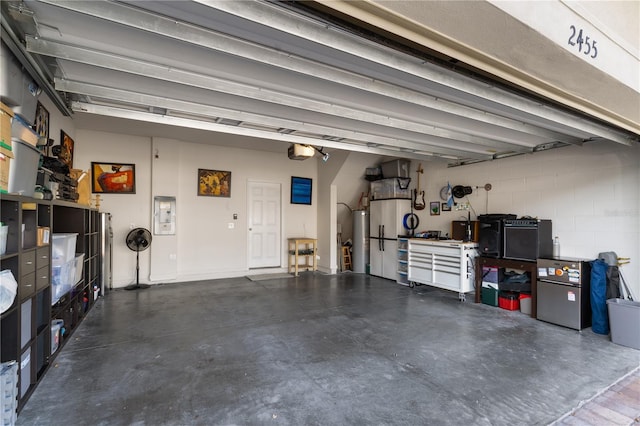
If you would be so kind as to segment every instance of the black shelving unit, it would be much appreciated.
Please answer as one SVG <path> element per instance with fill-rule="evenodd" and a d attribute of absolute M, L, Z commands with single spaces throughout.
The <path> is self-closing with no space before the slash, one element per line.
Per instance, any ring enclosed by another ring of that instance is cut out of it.
<path fill-rule="evenodd" d="M 9 270 L 18 283 L 18 293 L 12 306 L 0 315 L 0 362 L 16 360 L 19 366 L 18 383 L 18 411 L 22 409 L 33 391 L 46 372 L 52 361 L 95 302 L 93 287 L 98 285 L 98 277 L 101 260 L 99 251 L 100 243 L 98 212 L 94 209 L 67 202 L 38 200 L 26 197 L 2 194 L 0 198 L 0 221 L 9 227 L 6 252 L 0 256 L 0 271 Z M 52 306 L 52 287 L 51 236 L 55 233 L 77 233 L 75 253 L 84 255 L 83 272 L 79 281 Z M 65 332 L 55 353 L 51 354 L 51 323 L 52 319 L 63 319 Z M 48 241 L 38 240 L 46 228 L 49 232 Z"/>

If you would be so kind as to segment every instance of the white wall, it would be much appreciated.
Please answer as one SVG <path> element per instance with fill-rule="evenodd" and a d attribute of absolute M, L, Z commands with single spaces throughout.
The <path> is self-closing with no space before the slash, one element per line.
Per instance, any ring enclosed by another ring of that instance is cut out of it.
<path fill-rule="evenodd" d="M 425 170 L 424 178 L 427 201 L 440 201 L 439 194 L 440 188 L 450 182 L 452 186 L 457 184 L 473 186 L 475 191 L 468 198 L 476 214 L 491 213 L 512 213 L 521 216 L 525 215 L 552 220 L 553 236 L 559 236 L 562 256 L 594 259 L 600 252 L 614 251 L 621 257 L 631 257 L 631 263 L 620 268 L 637 300 L 640 295 L 640 144 L 630 147 L 600 143 L 588 143 L 580 147 L 570 147 L 461 167 L 450 168 L 430 163 L 424 166 Z M 420 230 L 433 229 L 449 233 L 451 220 L 460 220 L 461 215 L 466 216 L 466 211 L 441 212 L 440 216 L 432 216 L 426 209 L 418 213 L 420 218 Z M 474 187 L 490 183 L 494 186 L 490 192 Z M 472 211 L 472 220 L 477 216 Z"/>
<path fill-rule="evenodd" d="M 244 275 L 249 272 L 247 268 L 247 181 L 276 182 L 282 184 L 282 231 L 283 237 L 281 267 L 287 267 L 285 238 L 298 236 L 317 237 L 317 160 L 293 161 L 278 153 L 253 151 L 157 138 L 147 138 L 92 131 L 78 130 L 76 140 L 76 167 L 88 169 L 91 161 L 126 162 L 136 164 L 136 195 L 103 194 L 101 210 L 112 212 L 114 232 L 114 287 L 122 287 L 135 281 L 135 256 L 124 245 L 124 239 L 131 226 L 140 226 L 152 229 L 152 204 L 154 195 L 177 196 L 177 214 L 175 251 L 156 249 L 169 262 L 171 253 L 176 255 L 176 272 L 174 280 L 169 273 L 167 280 L 183 281 Z M 197 196 L 197 168 L 232 171 L 231 197 L 227 198 Z M 314 198 L 312 206 L 290 205 L 290 179 L 292 175 L 314 178 Z M 154 247 L 152 243 L 152 249 L 141 253 L 141 282 L 150 282 L 149 276 L 162 278 L 163 274 L 150 271 L 150 260 Z M 171 193 L 165 193 L 160 182 L 172 179 L 177 184 L 167 183 Z M 228 223 L 234 223 L 234 229 L 228 229 Z M 153 236 L 161 242 L 166 237 Z M 238 220 L 233 219 L 233 213 L 238 213 Z M 226 135 L 214 135 L 222 139 Z M 154 193 L 152 194 L 152 173 Z M 163 163 L 155 167 L 155 162 Z"/>

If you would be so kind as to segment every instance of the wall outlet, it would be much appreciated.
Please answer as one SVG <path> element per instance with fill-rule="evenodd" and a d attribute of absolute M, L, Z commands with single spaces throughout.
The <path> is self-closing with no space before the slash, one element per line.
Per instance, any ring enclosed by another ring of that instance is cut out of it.
<path fill-rule="evenodd" d="M 235 226 L 233 222 L 229 222 L 231 223 L 228 223 L 228 229 L 234 229 Z"/>
<path fill-rule="evenodd" d="M 130 223 L 130 230 L 131 230 L 135 228 L 135 224 L 134 223 Z"/>
<path fill-rule="evenodd" d="M 173 253 L 171 254 L 169 254 L 169 259 L 173 261 L 175 261 L 177 259 L 177 255 Z"/>

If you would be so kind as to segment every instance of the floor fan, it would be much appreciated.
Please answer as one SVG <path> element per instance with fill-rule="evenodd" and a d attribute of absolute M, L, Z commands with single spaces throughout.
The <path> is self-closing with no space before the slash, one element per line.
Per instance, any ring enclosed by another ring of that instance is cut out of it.
<path fill-rule="evenodd" d="M 126 243 L 128 248 L 136 252 L 136 283 L 126 286 L 125 289 L 128 290 L 143 289 L 151 286 L 147 284 L 139 284 L 139 252 L 145 250 L 150 246 L 152 239 L 150 231 L 144 228 L 135 228 L 129 232 L 126 238 Z"/>

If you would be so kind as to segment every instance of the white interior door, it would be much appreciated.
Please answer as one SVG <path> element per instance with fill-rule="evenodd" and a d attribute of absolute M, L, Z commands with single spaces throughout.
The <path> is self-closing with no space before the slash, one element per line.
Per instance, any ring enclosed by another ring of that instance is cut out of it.
<path fill-rule="evenodd" d="M 281 265 L 281 185 L 277 183 L 253 182 L 249 181 L 247 190 L 248 198 L 247 202 L 248 208 L 248 234 L 249 238 L 248 249 L 249 268 L 280 267 Z"/>

